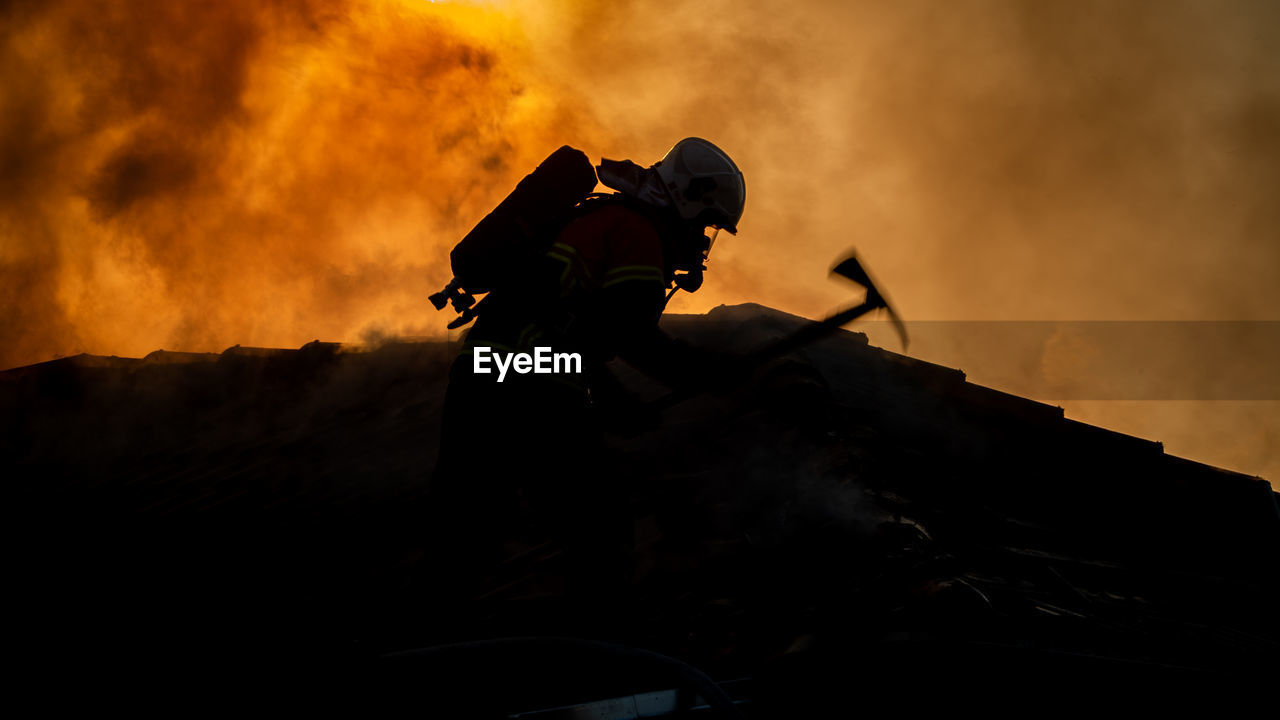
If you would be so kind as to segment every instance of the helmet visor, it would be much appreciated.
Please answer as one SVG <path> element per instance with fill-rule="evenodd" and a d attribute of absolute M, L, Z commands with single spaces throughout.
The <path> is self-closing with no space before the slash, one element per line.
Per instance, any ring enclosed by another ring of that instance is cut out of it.
<path fill-rule="evenodd" d="M 711 225 L 713 226 L 707 226 L 704 230 L 704 236 L 707 238 L 706 249 L 703 253 L 704 258 L 708 257 L 710 252 L 713 247 L 721 229 L 717 226 Z"/>

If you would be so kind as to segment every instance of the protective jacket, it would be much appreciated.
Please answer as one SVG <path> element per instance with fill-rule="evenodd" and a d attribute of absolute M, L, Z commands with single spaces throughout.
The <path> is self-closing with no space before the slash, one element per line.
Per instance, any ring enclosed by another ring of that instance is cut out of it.
<path fill-rule="evenodd" d="M 587 210 L 565 227 L 548 251 L 529 266 L 518 281 L 492 292 L 473 329 L 468 333 L 460 360 L 466 364 L 477 346 L 490 346 L 494 351 L 532 353 L 536 347 L 549 347 L 556 353 L 579 353 L 583 359 L 583 374 L 539 376 L 583 392 L 600 381 L 604 363 L 619 355 L 645 372 L 671 384 L 679 384 L 684 376 L 697 374 L 698 355 L 682 343 L 672 340 L 657 327 L 671 278 L 664 256 L 664 222 L 639 204 L 616 195 L 587 205 Z"/>

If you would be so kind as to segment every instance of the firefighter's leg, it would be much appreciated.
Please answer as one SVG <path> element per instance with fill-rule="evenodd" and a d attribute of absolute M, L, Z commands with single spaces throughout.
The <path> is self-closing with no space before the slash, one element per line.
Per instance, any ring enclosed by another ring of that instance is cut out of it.
<path fill-rule="evenodd" d="M 630 572 L 630 555 L 628 551 L 633 532 L 631 515 L 617 471 L 606 463 L 600 435 L 582 405 L 563 403 L 558 408 L 556 424 L 560 437 L 572 439 L 567 452 L 561 453 L 554 462 L 555 472 L 542 487 L 554 536 L 564 550 L 564 584 L 566 593 L 582 610 L 596 627 L 613 614 L 628 583 Z"/>
<path fill-rule="evenodd" d="M 505 413 L 492 382 L 471 374 L 469 363 L 462 357 L 453 367 L 444 405 L 440 454 L 431 482 L 427 530 L 433 561 L 430 566 L 440 603 L 454 613 L 465 613 L 481 589 L 481 583 L 499 559 L 504 512 L 500 487 L 511 471 L 508 454 L 502 451 L 509 431 L 502 419 Z"/>

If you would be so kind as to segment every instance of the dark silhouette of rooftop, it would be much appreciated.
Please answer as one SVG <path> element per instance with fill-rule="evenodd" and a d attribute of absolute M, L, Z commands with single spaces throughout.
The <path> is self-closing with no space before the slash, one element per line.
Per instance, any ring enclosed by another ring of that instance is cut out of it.
<path fill-rule="evenodd" d="M 1171 678 L 1226 679 L 1273 669 L 1280 633 L 1276 617 L 1280 512 L 1267 481 L 1167 455 L 1160 444 L 1072 421 L 1058 408 L 968 383 L 961 372 L 870 346 L 862 334 L 843 332 L 765 367 L 751 386 L 725 397 L 699 396 L 669 410 L 661 428 L 610 442 L 622 459 L 605 480 L 629 487 L 635 521 L 634 605 L 610 637 L 678 657 L 735 686 L 760 711 L 833 701 L 849 676 L 883 699 L 923 683 L 1060 690 L 1108 683 L 1127 688 Z M 304 669 L 322 674 L 398 650 L 500 634 L 557 634 L 557 616 L 532 611 L 555 601 L 556 548 L 513 536 L 511 559 L 494 578 L 489 625 L 468 629 L 423 612 L 433 579 L 424 575 L 423 495 L 436 451 L 440 407 L 452 348 L 444 342 L 397 341 L 361 348 L 315 341 L 295 350 L 234 347 L 220 353 L 155 352 L 141 359 L 79 355 L 0 373 L 0 460 L 16 522 L 20 641 L 33 679 L 55 683 L 107 678 L 116 693 L 153 690 L 158 676 L 184 687 L 234 687 Z M 747 304 L 663 320 L 672 335 L 743 352 L 795 329 L 802 319 Z M 658 398 L 664 389 L 622 365 L 621 378 L 641 397 Z"/>

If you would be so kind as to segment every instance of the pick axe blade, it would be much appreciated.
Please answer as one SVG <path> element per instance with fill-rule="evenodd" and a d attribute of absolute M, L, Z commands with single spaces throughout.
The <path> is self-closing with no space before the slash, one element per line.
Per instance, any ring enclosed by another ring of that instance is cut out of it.
<path fill-rule="evenodd" d="M 908 345 L 908 338 L 905 326 L 897 313 L 889 303 L 887 298 L 874 282 L 869 274 L 863 267 L 855 255 L 851 255 L 839 263 L 832 269 L 832 273 L 847 278 L 867 289 L 867 296 L 863 306 L 868 306 L 866 312 L 876 309 L 885 309 L 900 338 L 904 352 Z M 848 318 L 853 320 L 857 315 Z"/>

